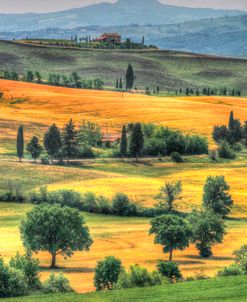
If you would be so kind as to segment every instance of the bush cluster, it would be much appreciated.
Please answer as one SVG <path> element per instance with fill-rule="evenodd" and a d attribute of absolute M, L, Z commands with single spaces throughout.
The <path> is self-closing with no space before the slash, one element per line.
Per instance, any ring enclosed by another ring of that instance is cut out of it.
<path fill-rule="evenodd" d="M 21 255 L 17 253 L 15 257 L 11 258 L 9 265 L 6 265 L 0 257 L 0 298 L 14 297 L 18 297 L 27 295 L 35 293 L 42 293 L 46 294 L 51 293 L 65 293 L 73 291 L 69 283 L 68 279 L 64 277 L 62 273 L 57 275 L 51 274 L 49 278 L 42 284 L 40 280 L 39 271 L 39 261 L 33 258 L 32 258 L 31 254 L 27 253 L 25 255 Z"/>

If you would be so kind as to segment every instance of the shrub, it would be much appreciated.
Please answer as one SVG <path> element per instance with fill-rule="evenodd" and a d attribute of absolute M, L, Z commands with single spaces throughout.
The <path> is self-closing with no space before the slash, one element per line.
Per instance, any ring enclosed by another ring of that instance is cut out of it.
<path fill-rule="evenodd" d="M 49 277 L 43 284 L 43 292 L 46 294 L 60 293 L 64 293 L 73 292 L 73 290 L 70 286 L 69 280 L 61 273 L 60 273 L 57 275 L 56 276 L 53 272 Z"/>
<path fill-rule="evenodd" d="M 235 260 L 236 263 L 240 266 L 244 273 L 247 273 L 247 245 L 243 245 L 240 249 L 234 252 Z"/>
<path fill-rule="evenodd" d="M 208 142 L 206 138 L 197 135 L 193 135 L 191 136 L 187 136 L 185 137 L 186 141 L 185 149 L 185 153 L 190 155 L 197 154 L 197 155 L 204 154 L 208 154 Z"/>
<path fill-rule="evenodd" d="M 112 203 L 112 205 L 113 213 L 122 216 L 127 216 L 136 215 L 137 211 L 137 209 L 135 205 L 130 203 L 129 197 L 125 194 L 121 193 L 117 193 L 114 197 Z"/>
<path fill-rule="evenodd" d="M 28 286 L 25 279 L 24 275 L 20 270 L 16 270 L 8 267 L 8 266 L 4 264 L 3 259 L 0 259 L 0 298 L 13 297 L 17 297 L 26 295 L 28 292 Z"/>
<path fill-rule="evenodd" d="M 39 277 L 39 261 L 36 259 L 32 258 L 31 254 L 27 253 L 26 254 L 22 256 L 18 253 L 17 253 L 15 257 L 11 258 L 10 263 L 10 267 L 23 272 L 25 279 L 29 289 L 32 290 L 36 290 L 41 288 L 41 283 Z"/>
<path fill-rule="evenodd" d="M 108 199 L 103 196 L 98 196 L 100 197 L 97 197 L 98 206 L 99 206 L 100 213 L 105 214 L 112 214 L 113 210 L 112 211 L 112 207 Z"/>
<path fill-rule="evenodd" d="M 172 160 L 177 163 L 183 163 L 184 161 L 180 153 L 176 152 L 173 152 L 171 155 Z"/>
<path fill-rule="evenodd" d="M 97 198 L 95 194 L 91 192 L 87 192 L 89 193 L 84 194 L 82 198 L 83 208 L 83 210 L 88 212 L 95 213 L 99 213 L 100 211 L 99 206 L 97 202 Z"/>
<path fill-rule="evenodd" d="M 211 150 L 209 153 L 209 158 L 214 161 L 217 161 L 217 151 L 215 150 Z"/>
<path fill-rule="evenodd" d="M 45 154 L 41 156 L 41 164 L 44 165 L 49 165 L 50 163 L 49 156 L 46 154 Z"/>
<path fill-rule="evenodd" d="M 203 269 L 199 270 L 201 271 L 195 273 L 195 280 L 205 280 L 210 278 L 205 274 L 205 273 Z"/>
<path fill-rule="evenodd" d="M 178 264 L 173 262 L 168 262 L 160 261 L 157 266 L 158 271 L 160 272 L 162 276 L 166 277 L 171 281 L 176 281 L 180 279 L 182 279 L 182 275 L 180 270 Z"/>
<path fill-rule="evenodd" d="M 160 273 L 156 271 L 150 272 L 145 268 L 143 268 L 138 265 L 135 265 L 130 267 L 130 271 L 129 273 L 124 271 L 120 274 L 118 282 L 116 287 L 120 289 L 128 288 L 141 287 L 146 287 L 150 286 L 161 285 L 162 283 L 162 277 Z"/>
<path fill-rule="evenodd" d="M 86 144 L 84 144 L 81 146 L 80 147 L 78 151 L 78 157 L 81 158 L 95 158 L 95 155 L 91 146 Z"/>
<path fill-rule="evenodd" d="M 108 257 L 103 260 L 104 261 L 99 261 L 96 266 L 94 280 L 94 284 L 97 290 L 103 290 L 107 289 L 108 290 L 112 290 L 115 283 L 116 284 L 117 283 L 119 276 L 120 273 L 122 269 L 121 261 L 120 260 L 115 258 L 116 257 Z"/>
<path fill-rule="evenodd" d="M 225 141 L 224 141 L 219 145 L 218 152 L 220 158 L 229 159 L 234 159 L 236 158 L 236 154 L 235 153 L 232 149 L 230 145 Z"/>
<path fill-rule="evenodd" d="M 238 266 L 240 265 L 233 264 L 227 267 L 225 267 L 219 271 L 218 270 L 217 276 L 219 277 L 236 276 L 241 275 L 243 273 L 240 267 Z"/>
<path fill-rule="evenodd" d="M 11 181 L 11 180 L 7 182 L 6 186 L 6 190 L 3 192 L 1 197 L 2 201 L 7 202 L 15 202 L 22 203 L 26 201 L 26 198 L 23 192 L 23 188 L 21 183 L 15 181 Z"/>

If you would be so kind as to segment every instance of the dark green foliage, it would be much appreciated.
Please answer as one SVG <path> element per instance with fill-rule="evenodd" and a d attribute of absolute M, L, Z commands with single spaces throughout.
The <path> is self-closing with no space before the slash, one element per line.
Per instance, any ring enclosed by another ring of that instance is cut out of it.
<path fill-rule="evenodd" d="M 23 296 L 28 294 L 28 287 L 23 273 L 19 270 L 12 269 L 5 265 L 2 258 L 0 258 L 0 298 L 12 297 L 16 297 Z"/>
<path fill-rule="evenodd" d="M 204 187 L 203 201 L 203 205 L 206 210 L 212 211 L 216 214 L 223 215 L 221 216 L 225 217 L 230 214 L 233 203 L 233 201 L 229 193 L 230 188 L 229 186 L 225 180 L 224 176 L 209 176 Z"/>
<path fill-rule="evenodd" d="M 132 65 L 130 64 L 129 64 L 127 69 L 126 76 L 126 90 L 132 91 L 131 90 L 134 86 L 135 77 Z"/>
<path fill-rule="evenodd" d="M 192 242 L 196 244 L 196 247 L 199 251 L 201 257 L 208 258 L 213 255 L 212 250 L 212 246 L 219 243 L 222 243 L 225 232 L 225 227 L 224 222 L 221 217 L 215 214 L 211 211 L 197 212 L 195 211 L 190 215 L 189 220 L 192 226 L 193 233 L 191 239 Z"/>
<path fill-rule="evenodd" d="M 144 139 L 141 125 L 142 124 L 138 123 L 134 125 L 131 135 L 130 146 L 130 153 L 134 156 L 136 156 L 136 161 L 138 161 L 138 159 L 143 149 L 144 145 Z"/>
<path fill-rule="evenodd" d="M 44 294 L 49 294 L 66 293 L 73 292 L 73 289 L 71 288 L 69 280 L 61 273 L 58 274 L 52 273 L 47 280 L 43 283 L 43 287 L 42 290 Z"/>
<path fill-rule="evenodd" d="M 75 128 L 75 125 L 72 119 L 65 125 L 62 135 L 62 148 L 64 155 L 67 157 L 68 163 L 70 159 L 75 158 L 78 153 L 78 147 L 77 132 Z"/>
<path fill-rule="evenodd" d="M 54 124 L 53 124 L 45 134 L 44 137 L 44 146 L 48 154 L 51 158 L 51 161 L 53 161 L 54 155 L 55 157 L 62 146 L 62 142 L 59 128 Z"/>
<path fill-rule="evenodd" d="M 114 285 L 117 283 L 120 273 L 122 269 L 122 265 L 120 260 L 114 257 L 110 256 L 101 261 L 98 261 L 97 265 L 95 270 L 94 283 L 96 290 L 112 290 Z"/>
<path fill-rule="evenodd" d="M 158 265 L 157 263 L 157 268 L 159 272 L 160 272 L 162 276 L 167 277 L 171 282 L 180 280 L 181 278 L 182 280 L 182 275 L 180 270 L 178 264 L 173 262 L 169 262 L 159 261 Z"/>
<path fill-rule="evenodd" d="M 24 246 L 29 250 L 36 252 L 41 251 L 48 251 L 52 257 L 51 267 L 54 268 L 56 265 L 56 256 L 61 254 L 64 258 L 73 256 L 74 251 L 88 251 L 93 242 L 89 233 L 89 230 L 85 223 L 83 218 L 78 210 L 67 207 L 61 207 L 61 205 L 48 205 L 46 204 L 37 206 L 30 212 L 27 215 L 26 219 L 22 221 L 20 231 Z"/>
<path fill-rule="evenodd" d="M 155 241 L 154 239 L 155 244 L 159 244 L 163 246 L 163 252 L 168 254 L 168 251 L 170 255 L 168 260 L 172 261 L 173 251 L 177 249 L 182 250 L 189 246 L 191 234 L 192 234 L 190 227 L 185 220 L 178 216 L 169 214 L 170 215 L 164 215 L 154 218 L 151 222 L 151 228 L 149 233 L 155 235 Z"/>
<path fill-rule="evenodd" d="M 120 153 L 123 159 L 124 155 L 125 157 L 127 153 L 128 144 L 127 139 L 127 135 L 126 126 L 124 125 L 122 129 L 122 132 L 120 146 Z"/>
<path fill-rule="evenodd" d="M 171 155 L 171 159 L 176 163 L 183 163 L 184 161 L 180 153 L 178 152 L 172 152 Z"/>
<path fill-rule="evenodd" d="M 34 75 L 32 71 L 28 70 L 25 77 L 26 82 L 33 82 L 34 78 Z"/>
<path fill-rule="evenodd" d="M 137 213 L 137 209 L 135 204 L 131 203 L 128 196 L 122 193 L 118 193 L 113 197 L 112 204 L 113 213 L 122 216 L 129 216 L 136 215 Z"/>
<path fill-rule="evenodd" d="M 241 249 L 235 251 L 234 253 L 235 259 L 235 261 L 240 267 L 245 274 L 247 274 L 247 244 L 246 244 L 244 245 L 240 248 Z"/>
<path fill-rule="evenodd" d="M 143 288 L 146 287 L 160 285 L 162 284 L 162 277 L 160 273 L 156 271 L 150 272 L 145 268 L 138 266 L 140 265 L 135 265 L 130 267 L 130 271 L 128 272 L 124 271 L 120 274 L 119 279 L 117 285 L 117 289 L 123 289 L 139 287 Z"/>
<path fill-rule="evenodd" d="M 41 74 L 37 71 L 35 73 L 35 77 L 36 81 L 38 84 L 42 83 L 42 78 Z"/>
<path fill-rule="evenodd" d="M 98 145 L 101 143 L 102 135 L 101 129 L 99 125 L 95 123 L 83 121 L 83 123 L 81 127 L 80 128 L 78 136 L 78 141 L 80 146 L 88 145 L 92 147 L 100 146 Z"/>
<path fill-rule="evenodd" d="M 226 126 L 215 126 L 213 130 L 212 136 L 215 142 L 220 143 L 222 141 L 227 141 L 228 139 L 228 130 Z"/>
<path fill-rule="evenodd" d="M 236 155 L 234 151 L 230 145 L 226 141 L 222 141 L 219 145 L 218 152 L 218 154 L 220 158 L 229 159 L 235 159 L 236 157 Z"/>
<path fill-rule="evenodd" d="M 243 274 L 243 271 L 241 269 L 239 265 L 235 264 L 231 264 L 230 266 L 226 267 L 225 267 L 219 271 L 217 272 L 217 276 L 220 277 L 221 277 L 238 276 Z"/>
<path fill-rule="evenodd" d="M 5 186 L 5 190 L 3 190 L 3 192 L 0 197 L 1 200 L 5 202 L 12 202 L 23 203 L 26 201 L 26 197 L 23 191 L 23 188 L 21 183 L 16 181 L 8 180 Z"/>
<path fill-rule="evenodd" d="M 35 163 L 41 154 L 43 150 L 43 149 L 42 145 L 39 144 L 39 140 L 35 135 L 27 145 L 26 150 L 30 153 L 32 157 L 35 161 Z"/>
<path fill-rule="evenodd" d="M 228 126 L 228 130 L 234 130 L 234 124 L 235 120 L 234 119 L 234 114 L 232 110 L 230 113 L 230 114 Z"/>
<path fill-rule="evenodd" d="M 23 125 L 20 125 L 18 129 L 17 138 L 17 145 L 16 143 L 17 151 L 17 155 L 21 163 L 23 156 L 24 158 L 24 130 Z"/>
<path fill-rule="evenodd" d="M 171 211 L 170 212 L 174 210 L 174 202 L 181 199 L 182 187 L 182 182 L 180 181 L 176 181 L 178 182 L 166 182 L 165 185 L 160 188 L 160 192 L 156 198 L 158 201 L 157 207 L 163 209 L 167 209 L 167 211 Z"/>
<path fill-rule="evenodd" d="M 38 259 L 34 259 L 31 254 L 27 252 L 25 255 L 20 255 L 18 252 L 15 257 L 11 258 L 9 265 L 14 269 L 22 271 L 25 277 L 26 282 L 28 286 L 29 290 L 34 291 L 39 290 L 41 287 L 41 283 L 39 277 L 39 271 L 40 271 L 39 267 L 39 263 Z"/>

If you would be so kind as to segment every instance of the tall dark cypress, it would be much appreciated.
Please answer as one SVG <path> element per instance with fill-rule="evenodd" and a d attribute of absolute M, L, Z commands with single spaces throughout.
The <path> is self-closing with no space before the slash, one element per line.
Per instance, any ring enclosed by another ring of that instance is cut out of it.
<path fill-rule="evenodd" d="M 126 90 L 132 91 L 130 90 L 132 89 L 134 85 L 135 77 L 133 68 L 131 64 L 129 64 L 127 69 L 126 76 Z"/>
<path fill-rule="evenodd" d="M 20 125 L 18 129 L 17 138 L 17 155 L 21 163 L 23 156 L 24 158 L 24 130 L 23 125 Z"/>
<path fill-rule="evenodd" d="M 138 162 L 139 157 L 141 152 L 142 152 L 144 144 L 144 139 L 142 130 L 141 125 L 142 124 L 138 123 L 134 125 L 132 132 L 130 144 L 130 151 L 132 155 L 136 156 L 136 162 Z"/>
<path fill-rule="evenodd" d="M 51 159 L 51 162 L 53 162 L 54 155 L 55 157 L 62 146 L 62 142 L 59 128 L 54 124 L 53 124 L 45 134 L 44 139 L 44 146 Z"/>
<path fill-rule="evenodd" d="M 75 125 L 72 119 L 66 124 L 66 125 L 63 131 L 62 140 L 62 147 L 64 155 L 67 157 L 67 162 L 69 162 L 69 160 L 75 157 L 78 151 L 77 134 L 77 132 L 75 128 Z"/>
<path fill-rule="evenodd" d="M 125 155 L 126 157 L 127 151 L 127 144 L 128 146 L 127 139 L 127 135 L 126 126 L 124 125 L 122 129 L 122 133 L 120 147 L 120 153 L 122 158 L 124 158 Z"/>
<path fill-rule="evenodd" d="M 120 78 L 119 83 L 119 89 L 122 90 L 123 88 L 122 78 Z"/>
<path fill-rule="evenodd" d="M 235 120 L 234 119 L 234 113 L 235 112 L 231 111 L 229 120 L 228 129 L 231 131 L 235 130 L 234 129 Z"/>
<path fill-rule="evenodd" d="M 117 77 L 116 82 L 116 89 L 119 89 L 119 79 Z"/>

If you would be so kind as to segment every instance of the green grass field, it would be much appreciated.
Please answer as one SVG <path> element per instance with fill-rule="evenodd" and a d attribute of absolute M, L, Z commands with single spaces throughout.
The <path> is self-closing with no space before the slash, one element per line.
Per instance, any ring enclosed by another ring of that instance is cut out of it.
<path fill-rule="evenodd" d="M 182 283 L 174 285 L 140 289 L 136 289 L 117 291 L 102 293 L 95 293 L 83 295 L 69 294 L 71 295 L 58 295 L 38 296 L 10 299 L 5 299 L 6 302 L 49 302 L 54 302 L 61 301 L 66 302 L 70 301 L 77 302 L 150 302 L 186 302 L 190 301 L 197 302 L 247 302 L 247 288 L 246 284 L 247 280 L 246 276 L 242 277 L 234 277 L 224 278 Z"/>
<path fill-rule="evenodd" d="M 46 80 L 49 73 L 69 74 L 73 71 L 78 72 L 83 78 L 91 78 L 100 77 L 105 81 L 105 85 L 114 88 L 116 77 L 125 77 L 126 68 L 129 63 L 133 65 L 136 75 L 136 86 L 140 89 L 144 89 L 148 86 L 151 90 L 155 89 L 159 85 L 161 90 L 165 91 L 188 87 L 201 87 L 222 88 L 226 86 L 230 89 L 240 89 L 245 96 L 247 92 L 245 81 L 247 73 L 247 60 L 217 58 L 204 56 L 190 55 L 191 54 L 155 50 L 149 51 L 90 50 L 64 49 L 56 47 L 46 47 L 20 44 L 13 42 L 6 42 L 0 41 L 0 52 L 1 70 L 17 71 L 18 73 L 22 74 L 28 70 L 39 71 Z"/>

